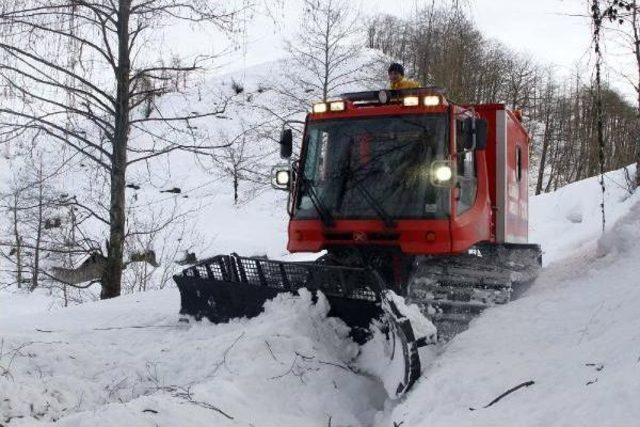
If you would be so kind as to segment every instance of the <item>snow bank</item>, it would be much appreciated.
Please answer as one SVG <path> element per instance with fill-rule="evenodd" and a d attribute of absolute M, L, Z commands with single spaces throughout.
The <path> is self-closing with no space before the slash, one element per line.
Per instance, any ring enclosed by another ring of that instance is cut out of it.
<path fill-rule="evenodd" d="M 347 363 L 357 354 L 357 347 L 348 337 L 348 327 L 334 318 L 327 319 L 328 305 L 324 299 L 314 305 L 308 292 L 301 292 L 301 296 L 282 295 L 267 304 L 263 315 L 252 320 L 243 319 L 215 326 L 207 322 L 183 324 L 178 322 L 179 295 L 175 289 L 122 297 L 117 300 L 85 304 L 45 315 L 0 317 L 0 336 L 4 337 L 0 361 L 4 374 L 0 378 L 0 422 L 12 425 L 33 425 L 39 420 L 74 426 L 151 425 L 279 425 L 337 425 L 369 425 L 384 401 L 385 393 L 375 381 L 354 373 Z"/>
<path fill-rule="evenodd" d="M 594 178 L 568 186 L 555 193 L 534 198 L 532 215 L 534 234 L 543 245 L 549 265 L 533 285 L 519 300 L 487 310 L 472 323 L 470 329 L 454 338 L 403 402 L 378 418 L 377 425 L 386 426 L 401 422 L 410 426 L 485 426 L 508 425 L 531 426 L 556 425 L 634 426 L 640 418 L 638 371 L 640 356 L 640 280 L 640 192 L 630 195 L 623 189 L 609 184 L 607 197 L 608 231 L 600 237 L 598 186 Z M 530 380 L 535 383 L 510 393 L 490 406 L 485 407 L 504 392 Z M 624 175 L 615 171 L 608 178 L 619 179 Z"/>
<path fill-rule="evenodd" d="M 554 192 L 531 197 L 529 214 L 530 222 L 530 230 L 529 241 L 542 244 L 544 265 L 569 257 L 576 251 L 580 252 L 586 247 L 595 251 L 597 239 L 602 232 L 601 209 L 602 195 L 598 177 L 592 177 L 563 187 Z M 605 207 L 606 223 L 609 228 L 620 218 L 628 212 L 631 202 L 625 175 L 626 171 L 622 169 L 605 174 Z M 629 176 L 633 177 L 635 173 L 635 165 L 628 167 Z"/>

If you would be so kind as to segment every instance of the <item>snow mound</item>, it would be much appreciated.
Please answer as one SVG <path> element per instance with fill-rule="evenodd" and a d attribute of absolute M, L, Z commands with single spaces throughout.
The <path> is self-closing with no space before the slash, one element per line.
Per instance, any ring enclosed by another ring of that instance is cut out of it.
<path fill-rule="evenodd" d="M 610 256 L 608 257 L 625 256 L 630 255 L 640 240 L 640 227 L 638 223 L 638 218 L 640 218 L 640 203 L 636 203 L 629 211 L 629 214 L 618 220 L 612 230 L 604 234 L 598 241 L 598 249 L 597 254 L 601 257 Z"/>
<path fill-rule="evenodd" d="M 573 255 L 576 251 L 580 252 L 586 248 L 595 251 L 598 237 L 602 234 L 601 213 L 602 194 L 598 177 L 593 177 L 563 187 L 554 192 L 538 195 L 530 199 L 530 230 L 529 241 L 541 244 L 543 252 L 543 262 L 545 266 Z M 626 173 L 624 169 L 606 173 L 604 179 L 606 188 L 605 199 L 605 212 L 607 227 L 611 228 L 614 223 L 627 213 L 632 203 L 628 187 L 626 175 L 635 176 L 635 166 L 631 165 Z"/>
<path fill-rule="evenodd" d="M 377 425 L 384 426 L 402 423 L 413 426 L 575 425 L 624 426 L 636 425 L 640 415 L 640 406 L 636 404 L 640 389 L 637 379 L 640 354 L 640 319 L 637 308 L 640 304 L 640 239 L 640 192 L 630 195 L 625 189 L 611 186 L 607 195 L 608 224 L 606 233 L 601 234 L 598 207 L 599 188 L 592 179 L 566 187 L 557 193 L 534 198 L 533 204 L 538 213 L 535 234 L 552 261 L 529 290 L 519 300 L 487 310 L 471 324 L 470 329 L 455 337 L 444 349 L 404 401 L 379 417 Z M 566 212 L 574 210 L 576 198 L 581 200 L 583 221 L 574 225 L 567 221 Z M 506 391 L 528 383 L 500 398 Z"/>
<path fill-rule="evenodd" d="M 355 373 L 347 363 L 357 355 L 358 347 L 348 338 L 348 329 L 339 319 L 327 318 L 328 304 L 322 296 L 315 305 L 310 293 L 302 290 L 299 297 L 284 293 L 266 304 L 264 313 L 253 319 L 240 319 L 224 324 L 214 325 L 206 321 L 183 324 L 178 322 L 179 294 L 171 289 L 77 306 L 46 315 L 1 318 L 2 349 L 0 363 L 4 374 L 0 378 L 0 423 L 14 425 L 33 425 L 40 421 L 74 426 L 151 425 L 328 425 L 369 425 L 386 397 L 376 381 Z"/>

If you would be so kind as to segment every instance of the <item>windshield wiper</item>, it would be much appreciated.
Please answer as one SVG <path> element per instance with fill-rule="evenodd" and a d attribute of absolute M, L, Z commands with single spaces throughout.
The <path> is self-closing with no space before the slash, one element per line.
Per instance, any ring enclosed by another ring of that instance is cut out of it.
<path fill-rule="evenodd" d="M 351 150 L 349 149 L 347 156 L 345 167 L 343 169 L 344 180 L 342 186 L 343 190 L 342 191 L 341 197 L 344 196 L 348 181 L 352 181 L 352 188 L 355 188 L 360 193 L 367 203 L 383 221 L 386 227 L 391 228 L 395 227 L 396 223 L 393 219 L 384 209 L 376 199 L 372 196 L 370 192 L 361 185 L 363 182 L 356 179 L 356 171 L 351 170 L 350 166 L 351 162 Z M 352 145 L 353 141 L 352 139 L 350 146 Z"/>
<path fill-rule="evenodd" d="M 307 194 L 313 205 L 315 209 L 318 213 L 323 224 L 329 227 L 333 227 L 335 223 L 334 219 L 330 212 L 325 206 L 322 202 L 309 179 L 307 179 L 302 173 L 300 176 L 302 183 L 301 195 Z"/>
<path fill-rule="evenodd" d="M 386 227 L 393 228 L 397 225 L 393 218 L 386 212 L 379 202 L 379 201 L 374 198 L 368 190 L 361 185 L 363 181 L 358 181 L 354 179 L 353 182 L 353 188 L 359 191 L 367 203 L 376 213 L 383 221 Z"/>

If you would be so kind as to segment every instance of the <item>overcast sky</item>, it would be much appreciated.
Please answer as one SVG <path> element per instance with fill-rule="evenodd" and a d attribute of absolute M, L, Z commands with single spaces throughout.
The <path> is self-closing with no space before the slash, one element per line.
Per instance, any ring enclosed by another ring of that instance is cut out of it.
<path fill-rule="evenodd" d="M 571 68 L 589 48 L 590 39 L 588 19 L 569 16 L 588 12 L 585 0 L 461 0 L 484 35 L 490 38 L 497 39 L 516 50 L 531 53 L 543 61 Z M 403 17 L 410 17 L 414 11 L 422 5 L 430 4 L 431 0 L 380 0 L 369 3 L 365 8 L 373 12 L 390 13 Z"/>
<path fill-rule="evenodd" d="M 543 65 L 551 65 L 559 76 L 571 76 L 580 68 L 585 78 L 589 78 L 592 62 L 589 18 L 574 16 L 588 14 L 588 1 L 581 0 L 460 0 L 485 37 L 498 40 L 513 50 L 529 55 Z M 265 4 L 274 4 L 271 10 L 275 20 L 257 13 L 248 18 L 241 44 L 236 44 L 236 52 L 221 59 L 227 68 L 241 72 L 243 68 L 262 63 L 284 55 L 283 38 L 293 36 L 304 24 L 300 22 L 301 0 L 263 0 Z M 388 13 L 401 17 L 411 17 L 416 9 L 433 3 L 445 3 L 438 0 L 349 0 L 358 9 L 360 16 Z M 611 55 L 608 59 L 610 67 L 606 70 L 607 78 L 617 82 L 616 87 L 630 93 L 617 71 L 626 67 L 625 57 Z M 205 38 L 199 37 L 196 44 L 204 42 Z M 220 49 L 223 43 L 219 42 L 214 48 Z M 180 43 L 183 49 L 186 44 Z"/>

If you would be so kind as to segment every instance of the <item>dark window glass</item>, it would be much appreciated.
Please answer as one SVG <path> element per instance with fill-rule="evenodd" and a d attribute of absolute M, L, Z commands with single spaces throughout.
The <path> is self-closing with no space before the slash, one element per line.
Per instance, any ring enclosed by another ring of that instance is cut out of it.
<path fill-rule="evenodd" d="M 444 218 L 449 216 L 449 188 L 434 187 L 431 183 L 430 170 L 433 161 L 445 159 L 448 151 L 448 118 L 444 115 L 390 117 L 325 121 L 310 124 L 307 129 L 306 144 L 301 170 L 303 183 L 300 187 L 294 217 L 299 218 L 319 218 L 310 196 L 311 191 L 317 195 L 323 208 L 336 218 L 378 218 L 380 209 L 392 218 Z"/>
<path fill-rule="evenodd" d="M 471 150 L 462 150 L 457 153 L 457 177 L 458 201 L 456 213 L 459 215 L 464 212 L 470 209 L 475 201 L 477 190 L 477 179 L 475 161 L 475 153 Z M 464 122 L 460 120 L 456 122 L 457 147 L 463 147 L 462 138 L 465 138 L 466 133 L 462 132 Z"/>

